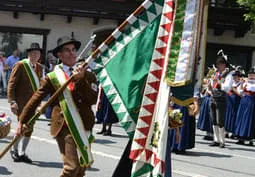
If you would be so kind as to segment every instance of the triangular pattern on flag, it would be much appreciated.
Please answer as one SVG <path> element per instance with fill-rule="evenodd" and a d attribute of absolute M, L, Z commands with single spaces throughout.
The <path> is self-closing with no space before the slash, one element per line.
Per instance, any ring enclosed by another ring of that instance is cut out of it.
<path fill-rule="evenodd" d="M 149 126 L 150 125 L 152 120 L 151 121 L 151 116 L 142 116 L 141 119 L 142 121 L 147 123 L 147 126 Z M 146 127 L 146 128 L 147 128 L 148 127 Z"/>
<path fill-rule="evenodd" d="M 174 20 L 167 17 L 173 17 L 174 15 L 171 16 L 162 14 L 174 13 L 173 7 L 169 6 L 173 0 L 166 0 L 162 13 L 161 20 L 157 37 L 155 45 L 154 52 L 150 68 L 150 72 L 148 76 L 145 88 L 146 92 L 144 95 L 142 105 L 140 112 L 136 130 L 134 137 L 133 142 L 131 150 L 130 157 L 137 162 L 133 166 L 132 172 L 133 176 L 146 176 L 147 172 L 144 168 L 144 174 L 141 169 L 149 164 L 152 168 L 153 166 L 155 171 L 150 171 L 149 175 L 156 174 L 156 176 L 163 176 L 164 172 L 164 167 L 160 167 L 166 163 L 164 163 L 165 157 L 164 150 L 154 150 L 158 148 L 152 147 L 151 143 L 153 136 L 156 131 L 160 130 L 162 135 L 160 135 L 161 141 L 166 141 L 167 133 L 167 126 L 158 124 L 159 119 L 160 115 L 157 115 L 159 111 L 155 111 L 155 109 L 161 109 L 157 100 L 164 95 L 166 105 L 162 105 L 162 110 L 168 111 L 167 102 L 168 104 L 169 89 L 164 82 L 164 76 L 163 71 L 165 71 L 168 57 L 168 47 L 170 36 L 169 32 L 171 31 L 171 27 L 169 22 Z M 141 133 L 144 135 L 144 130 L 149 130 L 153 130 L 153 132 L 147 134 L 147 139 L 140 135 Z M 137 146 L 136 142 L 141 142 L 145 143 L 144 152 L 141 152 L 141 143 Z M 160 128 L 157 130 L 151 126 L 162 126 L 162 129 Z M 140 162 L 145 164 L 141 167 L 135 165 Z M 163 122 L 167 122 L 168 118 L 163 116 Z M 146 89 L 147 87 L 151 88 L 152 86 L 154 92 L 150 93 L 151 89 Z M 140 121 L 147 122 L 147 125 L 141 124 L 140 125 Z M 146 109 L 147 115 L 143 113 Z M 163 87 L 160 90 L 160 85 Z M 160 92 L 155 92 L 156 89 Z M 152 114 L 150 116 L 148 112 Z M 140 152 L 138 154 L 136 150 Z M 142 156 L 145 155 L 146 157 Z M 163 28 L 166 27 L 166 29 Z"/>
<path fill-rule="evenodd" d="M 155 63 L 159 66 L 162 67 L 164 66 L 164 58 L 158 58 L 160 59 L 155 59 L 154 62 Z"/>
<path fill-rule="evenodd" d="M 157 93 L 148 93 L 150 94 L 146 94 L 146 97 L 150 100 L 154 102 L 156 102 L 157 97 Z"/>
<path fill-rule="evenodd" d="M 158 147 L 156 142 L 153 146 L 152 136 L 162 142 L 166 141 L 166 132 L 168 123 L 164 113 L 168 110 L 167 106 L 168 104 L 169 88 L 164 82 L 164 74 L 166 69 L 166 65 L 169 52 L 169 42 L 171 38 L 173 15 L 170 13 L 174 13 L 174 0 L 146 0 L 128 19 L 124 21 L 122 25 L 117 29 L 113 33 L 87 60 L 95 59 L 96 65 L 95 71 L 100 82 L 104 90 L 107 90 L 106 94 L 123 127 L 126 131 L 131 139 L 133 138 L 133 143 L 130 156 L 133 156 L 134 162 L 132 172 L 132 177 L 144 176 L 163 176 L 165 168 L 160 166 L 164 164 L 164 154 L 162 146 Z M 161 106 L 159 100 L 163 100 Z"/>
<path fill-rule="evenodd" d="M 150 129 L 148 128 L 150 127 L 141 127 L 143 128 L 138 128 L 138 129 L 142 134 L 147 135 L 148 134 Z"/>
<path fill-rule="evenodd" d="M 169 34 L 172 26 L 172 23 L 168 23 L 166 24 L 162 24 L 161 27 L 165 29 Z"/>

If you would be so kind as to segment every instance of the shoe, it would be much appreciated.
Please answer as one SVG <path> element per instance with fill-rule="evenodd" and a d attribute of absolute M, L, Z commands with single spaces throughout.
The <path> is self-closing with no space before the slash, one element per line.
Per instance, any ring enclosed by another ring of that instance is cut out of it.
<path fill-rule="evenodd" d="M 103 134 L 107 131 L 105 130 L 100 130 L 102 131 L 95 133 L 98 134 Z"/>
<path fill-rule="evenodd" d="M 203 140 L 204 139 L 205 140 L 212 141 L 213 139 L 213 137 L 209 136 L 204 136 Z"/>
<path fill-rule="evenodd" d="M 110 131 L 106 131 L 102 134 L 105 136 L 111 136 L 112 134 L 112 132 Z"/>
<path fill-rule="evenodd" d="M 253 146 L 253 141 L 250 141 L 249 144 L 249 146 Z"/>
<path fill-rule="evenodd" d="M 217 146 L 220 146 L 220 143 L 216 142 L 213 142 L 213 143 L 208 146 L 214 147 Z"/>
<path fill-rule="evenodd" d="M 11 156 L 14 161 L 15 162 L 19 162 L 20 160 L 20 156 L 18 155 L 18 151 L 16 150 L 11 150 L 10 152 Z"/>
<path fill-rule="evenodd" d="M 236 142 L 236 144 L 243 145 L 245 144 L 243 140 L 238 140 L 238 142 Z"/>
<path fill-rule="evenodd" d="M 20 161 L 23 162 L 28 163 L 32 163 L 32 161 L 28 156 L 24 154 L 25 155 L 19 156 Z"/>
<path fill-rule="evenodd" d="M 176 153 L 178 150 L 174 148 L 175 149 L 170 150 L 174 153 Z"/>
<path fill-rule="evenodd" d="M 225 148 L 225 144 L 224 143 L 220 143 L 219 147 L 221 148 Z"/>
<path fill-rule="evenodd" d="M 236 139 L 236 136 L 232 134 L 230 137 L 230 139 Z"/>

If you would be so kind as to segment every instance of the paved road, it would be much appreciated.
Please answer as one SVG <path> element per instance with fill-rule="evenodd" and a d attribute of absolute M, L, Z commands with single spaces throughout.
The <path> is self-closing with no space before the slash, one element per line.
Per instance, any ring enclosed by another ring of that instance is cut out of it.
<path fill-rule="evenodd" d="M 172 161 L 173 177 L 250 177 L 255 176 L 255 147 L 236 145 L 234 140 L 228 140 L 227 145 L 225 149 L 221 149 L 217 147 L 208 147 L 209 142 L 202 139 L 204 133 L 200 131 L 196 131 L 196 148 L 188 151 L 186 155 L 180 155 L 172 154 Z M 62 167 L 61 158 L 55 141 L 49 134 L 48 120 L 42 116 L 36 123 L 32 139 L 27 152 L 33 161 L 34 164 L 14 163 L 10 157 L 9 153 L 4 156 L 0 161 L 0 177 L 29 177 L 33 176 L 40 177 L 55 177 L 59 176 Z M 96 141 L 93 145 L 93 150 L 95 162 L 92 167 L 87 172 L 87 177 L 110 177 L 123 151 L 128 139 L 122 128 L 117 124 L 113 126 L 113 136 L 109 137 L 108 136 L 96 135 Z M 11 140 L 17 123 L 13 115 L 9 111 L 9 106 L 6 99 L 0 99 L 0 110 L 4 111 L 13 117 L 12 130 L 8 137 L 4 139 L 0 139 L 0 150 L 2 150 Z M 95 132 L 99 131 L 102 125 L 96 125 L 94 131 Z"/>

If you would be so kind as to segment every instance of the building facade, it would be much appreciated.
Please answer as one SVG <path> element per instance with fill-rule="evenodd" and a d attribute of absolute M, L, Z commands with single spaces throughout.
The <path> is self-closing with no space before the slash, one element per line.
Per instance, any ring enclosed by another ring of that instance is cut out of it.
<path fill-rule="evenodd" d="M 70 1 L 66 0 L 59 1 L 55 0 L 37 0 L 36 2 L 31 0 L 13 1 L 1 0 L 0 5 L 0 41 L 0 50 L 5 50 L 7 56 L 11 53 L 10 45 L 5 38 L 16 38 L 10 34 L 15 33 L 22 34 L 16 42 L 22 54 L 31 42 L 39 42 L 43 48 L 45 56 L 48 51 L 54 48 L 57 44 L 57 39 L 62 36 L 71 36 L 82 42 L 81 50 L 85 45 L 93 34 L 97 34 L 95 44 L 98 45 L 133 11 L 137 8 L 142 1 L 138 0 L 85 0 L 74 0 Z M 235 0 L 209 0 L 209 7 L 206 61 L 207 66 L 215 63 L 216 54 L 218 50 L 223 49 L 229 57 L 230 63 L 237 65 L 241 65 L 247 70 L 250 66 L 255 65 L 255 29 L 253 33 L 251 22 L 244 21 L 243 16 L 245 9 L 240 8 L 235 2 Z"/>

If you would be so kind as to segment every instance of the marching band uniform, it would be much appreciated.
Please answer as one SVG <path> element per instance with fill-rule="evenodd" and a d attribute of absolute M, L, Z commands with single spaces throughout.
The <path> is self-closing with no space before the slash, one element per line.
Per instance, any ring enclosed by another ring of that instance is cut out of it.
<path fill-rule="evenodd" d="M 229 132 L 234 133 L 235 129 L 236 116 L 238 108 L 239 108 L 240 100 L 241 100 L 240 93 L 240 88 L 242 84 L 240 80 L 241 74 L 239 71 L 235 71 L 232 75 L 234 77 L 239 77 L 239 79 L 233 82 L 231 89 L 227 94 L 227 104 L 225 120 L 225 125 L 224 127 L 227 132 Z"/>
<path fill-rule="evenodd" d="M 23 110 L 25 105 L 34 93 L 39 87 L 43 69 L 40 65 L 31 62 L 30 56 L 28 59 L 24 59 L 16 63 L 13 68 L 8 85 L 8 101 L 11 105 L 11 110 L 15 109 L 14 112 L 17 116 L 20 121 L 20 115 Z M 23 135 L 19 140 L 15 142 L 10 152 L 12 157 L 15 162 L 20 161 L 31 163 L 31 159 L 24 153 L 28 145 L 32 132 L 32 130 Z M 40 47 L 38 43 L 32 43 L 30 48 L 27 51 L 29 56 L 30 52 L 38 50 L 41 54 L 42 49 Z M 36 59 L 38 61 L 40 57 L 40 54 L 36 54 L 38 55 Z"/>
<path fill-rule="evenodd" d="M 78 144 L 73 135 L 72 128 L 69 124 L 68 121 L 70 117 L 74 116 L 74 114 L 65 114 L 66 110 L 64 110 L 60 101 L 61 97 L 56 100 L 50 105 L 52 106 L 51 123 L 50 131 L 52 136 L 55 137 L 59 147 L 60 152 L 63 157 L 63 168 L 62 172 L 61 177 L 83 177 L 85 172 L 86 166 L 80 165 L 80 161 L 77 150 Z M 74 104 L 69 104 L 68 109 L 70 112 L 75 109 L 78 117 L 73 117 L 72 121 L 73 120 L 77 119 L 81 120 L 81 129 L 87 132 L 91 132 L 94 125 L 95 118 L 92 110 L 91 105 L 95 104 L 97 99 L 97 91 L 95 87 L 96 83 L 96 78 L 93 73 L 84 70 L 73 76 L 72 81 L 63 93 L 70 93 L 70 98 L 67 100 L 65 97 L 66 102 L 73 101 Z M 73 63 L 71 66 L 66 64 L 66 63 L 62 58 L 58 56 L 63 63 L 62 65 L 58 65 L 56 69 L 52 72 L 48 74 L 42 82 L 41 86 L 38 90 L 32 97 L 26 105 L 20 117 L 20 124 L 26 123 L 33 114 L 36 108 L 44 98 L 46 96 L 50 93 L 52 95 L 57 91 L 52 76 L 55 73 L 57 79 L 61 79 L 61 74 L 63 75 L 68 79 L 72 73 L 72 69 L 71 68 L 75 69 L 75 58 Z M 53 50 L 54 56 L 72 55 L 72 61 L 76 56 L 76 50 L 78 50 L 80 46 L 80 42 L 75 40 L 68 37 L 63 37 L 58 40 L 58 46 Z M 69 49 L 74 46 L 76 48 Z M 60 74 L 58 74 L 55 72 L 59 72 Z"/>
<path fill-rule="evenodd" d="M 213 123 L 214 142 L 209 146 L 219 146 L 222 148 L 226 147 L 225 146 L 225 138 L 224 121 L 226 109 L 226 92 L 228 92 L 229 91 L 233 81 L 231 72 L 229 74 L 229 69 L 225 67 L 227 66 L 227 62 L 225 58 L 220 56 L 219 57 L 216 62 L 217 64 L 217 69 L 219 66 L 225 68 L 222 72 L 218 71 L 215 73 L 214 80 L 211 84 L 211 88 L 212 94 L 210 102 L 210 112 Z"/>
<path fill-rule="evenodd" d="M 250 74 L 254 75 L 255 73 L 255 68 L 253 68 L 249 71 L 248 76 L 248 80 L 244 85 L 243 97 L 241 99 L 239 107 L 237 114 L 236 123 L 235 135 L 242 139 L 249 140 L 254 139 L 255 135 L 255 78 L 250 78 L 249 76 Z"/>

